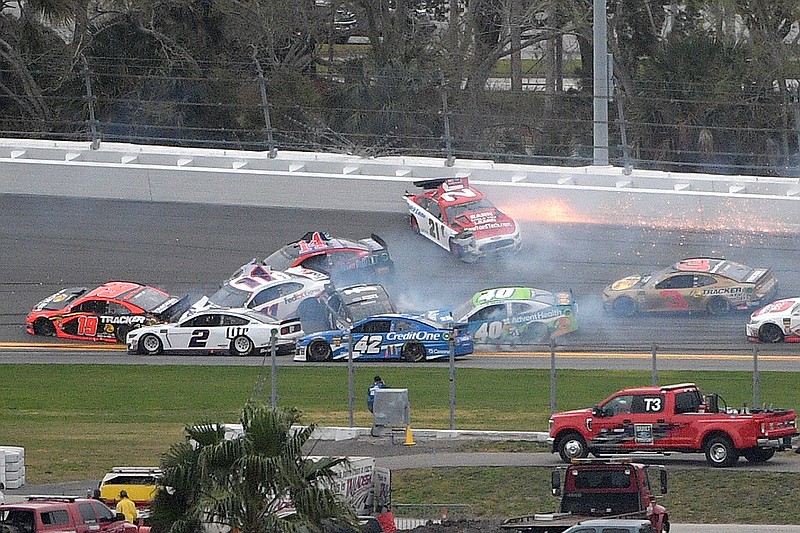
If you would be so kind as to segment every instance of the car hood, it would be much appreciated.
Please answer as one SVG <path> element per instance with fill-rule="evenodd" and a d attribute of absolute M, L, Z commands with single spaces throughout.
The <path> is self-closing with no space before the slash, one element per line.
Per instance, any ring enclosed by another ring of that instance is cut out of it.
<path fill-rule="evenodd" d="M 469 231 L 478 239 L 502 235 L 512 234 L 516 232 L 516 224 L 512 218 L 498 210 L 486 209 L 460 214 L 453 219 L 452 224 L 454 229 L 462 231 Z"/>
<path fill-rule="evenodd" d="M 606 290 L 617 291 L 623 291 L 638 288 L 644 286 L 650 278 L 652 276 L 646 275 L 632 275 L 615 281 L 608 286 Z"/>
<path fill-rule="evenodd" d="M 756 320 L 763 320 L 781 318 L 789 315 L 791 310 L 800 303 L 800 297 L 778 300 L 760 308 L 751 314 L 751 319 Z"/>

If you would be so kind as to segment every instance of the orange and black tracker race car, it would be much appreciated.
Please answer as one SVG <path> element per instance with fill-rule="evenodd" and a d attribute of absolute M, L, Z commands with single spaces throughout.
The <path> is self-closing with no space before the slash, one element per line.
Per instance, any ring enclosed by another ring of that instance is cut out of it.
<path fill-rule="evenodd" d="M 136 327 L 164 322 L 178 316 L 187 307 L 186 299 L 178 299 L 157 288 L 132 282 L 120 281 L 110 281 L 90 291 L 85 287 L 66 288 L 40 301 L 27 316 L 26 325 L 28 333 L 35 335 L 54 336 L 67 339 L 99 341 L 125 344 L 127 333 Z"/>
<path fill-rule="evenodd" d="M 768 267 L 751 267 L 722 258 L 697 257 L 685 259 L 655 273 L 629 276 L 614 282 L 603 290 L 604 308 L 616 315 L 627 317 L 639 312 L 694 312 L 701 311 L 713 315 L 723 314 L 733 309 L 742 310 L 760 306 L 773 299 L 777 289 L 777 279 Z"/>

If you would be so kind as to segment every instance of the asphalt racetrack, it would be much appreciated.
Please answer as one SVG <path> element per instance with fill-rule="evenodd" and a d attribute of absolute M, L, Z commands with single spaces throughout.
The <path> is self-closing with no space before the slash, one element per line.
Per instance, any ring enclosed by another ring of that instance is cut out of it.
<path fill-rule="evenodd" d="M 375 233 L 387 241 L 397 272 L 384 283 L 400 309 L 424 310 L 456 306 L 477 290 L 501 285 L 522 285 L 552 290 L 572 290 L 578 305 L 580 331 L 558 340 L 557 352 L 591 359 L 594 352 L 615 353 L 620 368 L 631 367 L 627 353 L 649 354 L 655 345 L 660 354 L 690 354 L 684 359 L 691 368 L 752 368 L 752 353 L 756 345 L 765 369 L 775 368 L 798 370 L 800 345 L 757 345 L 746 342 L 743 329 L 749 313 L 737 312 L 718 318 L 705 315 L 638 316 L 630 319 L 613 318 L 602 311 L 600 293 L 605 285 L 626 275 L 649 272 L 682 258 L 694 256 L 723 256 L 749 265 L 772 267 L 779 281 L 778 297 L 800 295 L 800 235 L 770 232 L 768 227 L 749 232 L 747 219 L 740 221 L 741 228 L 728 229 L 708 228 L 677 229 L 679 221 L 668 221 L 661 227 L 625 227 L 569 223 L 520 221 L 524 238 L 521 253 L 508 259 L 466 265 L 412 231 L 402 213 L 342 212 L 331 209 L 306 210 L 167 203 L 151 203 L 6 195 L 0 195 L 0 273 L 0 359 L 15 352 L 18 343 L 44 343 L 45 348 L 25 349 L 20 360 L 34 361 L 54 352 L 56 339 L 32 337 L 25 332 L 24 317 L 37 301 L 67 286 L 93 286 L 109 280 L 131 280 L 158 286 L 175 295 L 212 291 L 237 268 L 255 257 L 262 258 L 308 231 L 323 230 L 334 236 L 356 239 Z M 544 352 L 537 357 L 497 356 L 482 358 L 487 366 L 549 366 L 548 345 L 531 346 L 525 351 Z M 80 355 L 85 360 L 109 358 L 119 361 L 122 352 L 92 351 Z M 650 368 L 647 360 L 636 363 L 636 368 Z M 595 364 L 610 366 L 609 359 L 604 357 Z M 176 357 L 154 358 L 176 363 Z"/>

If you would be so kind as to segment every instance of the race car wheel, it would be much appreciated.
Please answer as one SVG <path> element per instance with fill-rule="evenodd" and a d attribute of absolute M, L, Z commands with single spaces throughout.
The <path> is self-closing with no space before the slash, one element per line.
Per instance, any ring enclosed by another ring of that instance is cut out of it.
<path fill-rule="evenodd" d="M 724 435 L 711 437 L 707 442 L 705 448 L 706 461 L 713 467 L 730 467 L 738 461 L 739 455 L 730 438 Z"/>
<path fill-rule="evenodd" d="M 152 334 L 148 334 L 139 340 L 140 352 L 148 355 L 158 355 L 162 353 L 163 348 L 161 340 L 157 336 Z"/>
<path fill-rule="evenodd" d="M 422 344 L 418 343 L 408 343 L 403 346 L 402 350 L 402 354 L 405 361 L 410 362 L 420 362 L 425 360 L 426 356 L 426 349 Z"/>
<path fill-rule="evenodd" d="M 38 318 L 34 323 L 33 327 L 35 335 L 50 336 L 55 336 L 56 332 L 55 327 L 51 321 L 45 318 Z"/>
<path fill-rule="evenodd" d="M 252 341 L 248 336 L 241 335 L 234 338 L 231 344 L 230 350 L 233 355 L 240 356 L 247 356 L 253 354 L 254 350 L 254 345 Z"/>
<path fill-rule="evenodd" d="M 328 343 L 322 340 L 315 340 L 307 347 L 308 360 L 314 362 L 321 362 L 330 360 L 332 355 L 331 347 Z"/>
<path fill-rule="evenodd" d="M 522 335 L 524 341 L 528 343 L 542 342 L 548 339 L 548 329 L 545 324 L 537 322 L 538 323 L 531 323 L 524 331 Z"/>
<path fill-rule="evenodd" d="M 761 341 L 765 343 L 778 343 L 784 341 L 784 334 L 780 327 L 774 324 L 765 324 L 759 329 L 758 336 Z"/>
<path fill-rule="evenodd" d="M 724 298 L 720 297 L 712 297 L 707 304 L 707 309 L 709 314 L 713 316 L 718 316 L 726 314 L 730 309 L 729 301 Z"/>
<path fill-rule="evenodd" d="M 636 312 L 636 307 L 635 303 L 631 298 L 627 297 L 620 297 L 613 301 L 612 308 L 612 312 L 615 316 L 622 317 L 629 317 L 633 316 Z"/>
<path fill-rule="evenodd" d="M 586 442 L 582 436 L 576 432 L 570 432 L 560 437 L 557 449 L 560 456 L 563 462 L 569 463 L 574 459 L 587 457 L 588 453 Z"/>
<path fill-rule="evenodd" d="M 115 332 L 115 337 L 118 343 L 122 344 L 126 344 L 127 340 L 127 335 L 131 330 L 131 326 L 121 325 L 116 327 Z"/>
<path fill-rule="evenodd" d="M 762 463 L 767 461 L 773 457 L 776 450 L 772 448 L 751 448 L 743 451 L 743 454 L 747 461 L 751 463 Z"/>

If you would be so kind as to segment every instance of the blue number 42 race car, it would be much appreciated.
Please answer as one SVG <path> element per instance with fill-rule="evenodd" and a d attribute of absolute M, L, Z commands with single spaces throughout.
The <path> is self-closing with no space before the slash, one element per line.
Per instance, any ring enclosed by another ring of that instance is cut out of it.
<path fill-rule="evenodd" d="M 427 320 L 400 314 L 385 314 L 370 317 L 355 323 L 350 329 L 350 342 L 346 339 L 347 330 L 335 330 L 316 333 L 298 340 L 295 361 L 327 361 L 348 359 L 348 346 L 352 346 L 353 360 L 400 360 L 415 362 L 449 358 L 451 339 L 455 358 L 473 353 L 474 345 L 466 326 L 457 326 L 455 329 L 435 324 Z"/>

